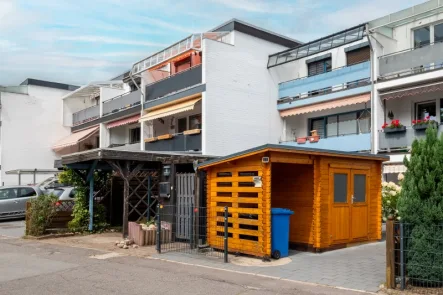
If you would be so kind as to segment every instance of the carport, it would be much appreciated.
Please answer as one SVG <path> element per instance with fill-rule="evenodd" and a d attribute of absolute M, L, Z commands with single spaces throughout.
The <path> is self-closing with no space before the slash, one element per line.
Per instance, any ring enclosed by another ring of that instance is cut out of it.
<path fill-rule="evenodd" d="M 229 213 L 228 228 L 228 237 L 229 251 L 243 253 L 262 257 L 271 255 L 271 208 L 288 208 L 296 213 L 291 216 L 289 237 L 290 245 L 298 249 L 320 252 L 344 247 L 356 243 L 381 240 L 381 163 L 389 159 L 384 156 L 294 147 L 281 145 L 265 145 L 203 163 L 198 168 L 207 172 L 207 201 L 211 214 L 216 214 L 217 218 L 208 218 L 209 243 L 223 233 L 223 210 L 226 205 Z"/>
<path fill-rule="evenodd" d="M 89 184 L 89 211 L 90 217 L 89 230 L 93 230 L 94 177 L 93 179 L 94 171 L 113 171 L 113 175 L 119 177 L 123 180 L 123 214 L 122 219 L 123 229 L 122 233 L 125 238 L 128 234 L 128 221 L 129 213 L 135 210 L 138 215 L 138 221 L 145 217 L 153 216 L 155 202 L 158 192 L 158 185 L 161 181 L 175 184 L 175 172 L 177 165 L 200 163 L 208 159 L 207 157 L 194 153 L 164 152 L 137 151 L 109 149 L 105 148 L 103 149 L 96 149 L 62 156 L 61 164 L 74 170 L 85 182 Z M 137 199 L 136 204 L 129 209 L 130 205 L 128 201 L 130 197 Z M 137 210 L 135 206 L 139 206 L 143 204 L 143 212 Z M 164 175 L 164 169 L 166 166 L 169 170 L 168 176 Z M 130 185 L 131 181 L 136 181 L 135 185 Z M 174 186 L 172 185 L 171 191 L 174 192 Z"/>

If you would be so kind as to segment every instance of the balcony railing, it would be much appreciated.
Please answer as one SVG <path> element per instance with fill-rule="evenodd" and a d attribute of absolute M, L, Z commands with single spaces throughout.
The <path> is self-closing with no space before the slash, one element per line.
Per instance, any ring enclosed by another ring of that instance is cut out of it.
<path fill-rule="evenodd" d="M 202 83 L 202 66 L 201 64 L 175 74 L 146 86 L 146 101 L 154 100 L 179 91 L 184 90 L 191 87 Z"/>
<path fill-rule="evenodd" d="M 379 80 L 387 80 L 412 75 L 443 68 L 443 58 L 441 54 L 443 51 L 443 42 L 438 42 L 425 46 L 413 48 L 379 57 Z"/>
<path fill-rule="evenodd" d="M 120 95 L 108 100 L 103 102 L 103 114 L 104 116 L 112 113 L 115 113 L 133 106 L 140 105 L 141 98 L 141 94 L 140 89 L 136 91 L 130 92 Z"/>
<path fill-rule="evenodd" d="M 297 143 L 296 141 L 284 142 L 280 143 L 283 145 L 286 145 L 310 148 L 324 149 L 351 152 L 367 151 L 371 149 L 371 144 L 370 133 L 363 133 L 359 134 L 351 134 L 335 137 L 322 138 L 317 142 L 310 143 L 308 140 L 306 143 Z"/>
<path fill-rule="evenodd" d="M 340 91 L 343 91 L 364 86 L 371 85 L 370 78 L 365 78 L 356 81 L 346 82 L 332 87 L 328 87 L 320 89 L 313 90 L 306 92 L 297 94 L 293 97 L 288 97 L 277 100 L 277 104 L 282 104 L 290 102 L 303 100 L 318 96 L 327 94 Z"/>
<path fill-rule="evenodd" d="M 94 120 L 99 118 L 100 114 L 100 107 L 101 106 L 97 105 L 82 110 L 77 112 L 73 114 L 73 126 L 74 126 L 86 123 Z"/>
<path fill-rule="evenodd" d="M 346 85 L 359 85 L 358 81 L 369 81 L 370 73 L 370 61 L 364 62 L 335 69 L 331 71 L 322 74 L 300 78 L 284 82 L 279 84 L 279 99 L 296 98 L 305 98 L 309 97 L 309 94 L 317 92 L 329 89 L 335 91 L 344 89 Z"/>
<path fill-rule="evenodd" d="M 426 134 L 425 133 L 425 129 L 419 130 L 414 130 L 412 127 L 408 126 L 404 132 L 398 132 L 390 133 L 379 131 L 379 150 L 386 151 L 390 151 L 410 149 L 415 138 L 419 139 L 425 138 Z M 441 134 L 443 131 L 443 125 L 440 125 L 438 129 L 438 133 Z"/>
<path fill-rule="evenodd" d="M 181 134 L 177 134 L 173 136 L 173 137 L 169 139 L 159 140 L 151 142 L 145 142 L 145 150 L 150 151 L 201 151 L 202 147 L 202 137 L 201 133 L 197 134 L 189 135 Z"/>

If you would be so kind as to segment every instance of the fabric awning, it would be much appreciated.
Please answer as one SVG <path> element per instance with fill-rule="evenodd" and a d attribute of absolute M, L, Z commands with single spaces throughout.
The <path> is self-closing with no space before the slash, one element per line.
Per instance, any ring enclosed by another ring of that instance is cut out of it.
<path fill-rule="evenodd" d="M 107 129 L 109 129 L 125 125 L 138 122 L 139 118 L 140 120 L 140 115 L 136 115 L 134 116 L 133 116 L 122 119 L 112 122 L 111 122 L 106 125 Z"/>
<path fill-rule="evenodd" d="M 285 117 L 302 114 L 330 109 L 351 105 L 355 104 L 364 103 L 370 101 L 370 93 L 349 97 L 337 100 L 320 103 L 318 104 L 303 106 L 287 110 L 280 111 L 281 117 Z"/>
<path fill-rule="evenodd" d="M 99 126 L 98 126 L 91 128 L 87 129 L 74 133 L 73 133 L 69 136 L 61 140 L 55 144 L 52 148 L 54 151 L 58 151 L 64 148 L 78 144 L 79 142 L 89 138 L 90 137 L 97 132 L 98 132 Z"/>
<path fill-rule="evenodd" d="M 421 95 L 428 93 L 443 91 L 443 82 L 438 82 L 440 83 L 435 83 L 419 86 L 411 87 L 385 93 L 381 93 L 380 96 L 381 98 L 386 100 L 412 96 Z"/>
<path fill-rule="evenodd" d="M 406 166 L 405 166 L 401 164 L 397 164 L 395 165 L 383 165 L 383 173 L 387 174 L 396 173 L 402 173 L 406 172 L 407 169 Z"/>
<path fill-rule="evenodd" d="M 194 109 L 195 104 L 201 100 L 201 96 L 197 98 L 193 99 L 187 101 L 157 109 L 150 111 L 146 114 L 140 118 L 139 122 L 143 122 L 152 120 L 172 115 L 182 112 L 189 111 Z"/>

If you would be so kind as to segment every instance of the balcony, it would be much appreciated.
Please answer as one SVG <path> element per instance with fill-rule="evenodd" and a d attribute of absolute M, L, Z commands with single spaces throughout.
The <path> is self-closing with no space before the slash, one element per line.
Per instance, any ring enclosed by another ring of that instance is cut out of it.
<path fill-rule="evenodd" d="M 415 130 L 411 127 L 407 127 L 405 132 L 386 133 L 379 130 L 379 150 L 384 151 L 390 152 L 390 151 L 410 149 L 415 138 L 420 139 L 425 137 L 425 130 Z M 440 125 L 438 129 L 439 136 L 443 131 L 443 125 Z"/>
<path fill-rule="evenodd" d="M 354 65 L 340 68 L 318 75 L 306 77 L 281 83 L 279 86 L 279 92 L 278 109 L 282 110 L 310 104 L 322 102 L 334 99 L 370 92 L 371 88 L 370 83 L 370 61 Z"/>
<path fill-rule="evenodd" d="M 135 91 L 126 93 L 105 101 L 103 103 L 103 116 L 119 112 L 137 105 L 140 105 L 141 97 L 141 92 L 142 91 L 139 90 Z"/>
<path fill-rule="evenodd" d="M 97 105 L 82 110 L 75 113 L 73 113 L 73 126 L 75 126 L 90 122 L 99 118 L 100 116 L 100 107 L 101 106 Z"/>
<path fill-rule="evenodd" d="M 150 151 L 183 151 L 181 152 L 188 151 L 201 151 L 202 147 L 202 137 L 201 132 L 197 134 L 188 135 L 182 134 L 177 134 L 172 137 L 173 138 L 152 141 L 148 142 L 145 142 L 145 150 Z"/>
<path fill-rule="evenodd" d="M 145 108 L 147 108 L 169 102 L 204 91 L 199 87 L 195 87 L 202 84 L 202 66 L 201 64 L 175 74 L 146 86 L 146 99 Z"/>
<path fill-rule="evenodd" d="M 383 81 L 398 78 L 405 77 L 435 70 L 443 69 L 443 59 L 441 55 L 443 51 L 443 43 L 440 42 L 425 46 L 424 47 L 414 48 L 399 52 L 383 56 L 379 58 L 379 80 Z"/>
<path fill-rule="evenodd" d="M 367 151 L 371 149 L 371 138 L 370 133 L 365 133 L 361 134 L 357 134 L 345 135 L 336 137 L 322 138 L 317 142 L 313 143 L 307 142 L 303 144 L 299 144 L 293 141 L 289 142 L 283 142 L 280 144 L 284 145 L 295 146 L 303 148 L 308 148 L 321 149 L 343 151 L 348 152 L 352 152 Z"/>

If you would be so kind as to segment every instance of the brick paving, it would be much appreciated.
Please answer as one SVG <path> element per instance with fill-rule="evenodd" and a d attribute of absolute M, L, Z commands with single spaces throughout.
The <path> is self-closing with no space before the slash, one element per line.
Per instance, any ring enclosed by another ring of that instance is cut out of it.
<path fill-rule="evenodd" d="M 304 252 L 290 251 L 291 262 L 285 265 L 275 266 L 243 266 L 230 263 L 226 264 L 219 258 L 209 258 L 204 256 L 173 252 L 152 255 L 153 257 L 180 262 L 255 274 L 275 277 L 292 280 L 353 289 L 374 292 L 378 291 L 380 286 L 385 280 L 385 242 L 371 243 L 333 251 L 317 254 Z"/>

